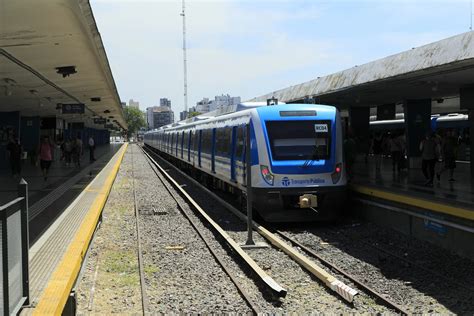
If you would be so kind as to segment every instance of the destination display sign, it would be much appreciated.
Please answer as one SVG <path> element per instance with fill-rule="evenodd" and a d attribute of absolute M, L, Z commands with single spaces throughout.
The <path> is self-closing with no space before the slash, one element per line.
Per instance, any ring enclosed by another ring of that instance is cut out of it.
<path fill-rule="evenodd" d="M 314 125 L 315 129 L 315 132 L 318 133 L 327 133 L 328 131 L 328 125 L 326 124 L 316 124 Z"/>
<path fill-rule="evenodd" d="M 85 105 L 83 104 L 77 103 L 79 104 L 62 104 L 62 114 L 83 114 L 85 111 Z"/>

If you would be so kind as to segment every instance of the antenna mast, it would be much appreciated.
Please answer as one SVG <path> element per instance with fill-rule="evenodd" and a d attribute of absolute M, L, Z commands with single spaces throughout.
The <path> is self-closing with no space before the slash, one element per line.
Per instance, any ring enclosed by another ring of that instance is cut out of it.
<path fill-rule="evenodd" d="M 183 18 L 183 56 L 184 84 L 184 110 L 186 114 L 186 119 L 188 115 L 188 104 L 187 83 L 187 64 L 186 43 L 186 32 L 185 11 L 185 0 L 182 0 L 182 11 L 181 15 Z"/>
<path fill-rule="evenodd" d="M 471 0 L 470 3 L 470 29 L 472 32 L 473 28 L 473 0 Z"/>

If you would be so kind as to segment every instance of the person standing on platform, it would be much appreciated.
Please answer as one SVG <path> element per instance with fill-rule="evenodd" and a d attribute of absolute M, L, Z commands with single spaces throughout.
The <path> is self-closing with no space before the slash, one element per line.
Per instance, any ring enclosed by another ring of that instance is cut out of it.
<path fill-rule="evenodd" d="M 439 150 L 437 144 L 437 142 L 434 136 L 431 132 L 427 132 L 424 139 L 421 142 L 419 148 L 421 152 L 422 164 L 422 171 L 424 176 L 426 180 L 425 185 L 432 186 L 435 173 L 435 166 L 437 159 Z"/>
<path fill-rule="evenodd" d="M 49 136 L 44 136 L 39 146 L 38 152 L 38 156 L 40 160 L 40 165 L 45 182 L 46 181 L 47 181 L 49 169 L 51 165 L 53 154 L 53 146 L 50 141 Z"/>
<path fill-rule="evenodd" d="M 15 176 L 16 174 L 21 175 L 21 158 L 23 150 L 19 142 L 17 137 L 14 137 L 9 143 L 6 148 L 9 154 L 10 166 L 11 166 L 12 176 Z"/>
<path fill-rule="evenodd" d="M 396 140 L 399 145 L 401 149 L 401 154 L 399 158 L 400 158 L 398 165 L 399 171 L 406 170 L 408 169 L 407 159 L 406 156 L 406 142 L 405 133 L 401 131 L 400 131 L 398 136 L 397 136 Z"/>
<path fill-rule="evenodd" d="M 437 173 L 437 178 L 439 182 L 441 178 L 441 174 L 448 170 L 449 170 L 449 177 L 450 175 L 449 181 L 451 182 L 455 181 L 454 177 L 454 170 L 456 167 L 456 161 L 458 145 L 458 141 L 454 134 L 453 130 L 449 130 L 445 136 L 442 142 L 441 150 L 444 161 L 444 165 L 442 169 Z"/>
<path fill-rule="evenodd" d="M 63 145 L 63 149 L 65 162 L 67 167 L 70 166 L 72 158 L 73 147 L 73 143 L 70 138 L 68 138 L 64 141 Z"/>
<path fill-rule="evenodd" d="M 83 143 L 81 139 L 81 135 L 79 134 L 77 134 L 77 136 L 74 142 L 73 149 L 73 160 L 77 167 L 80 167 L 80 163 L 81 157 L 83 153 Z"/>
<path fill-rule="evenodd" d="M 344 142 L 344 151 L 346 168 L 346 172 L 349 182 L 353 177 L 353 166 L 355 161 L 357 149 L 356 143 L 353 137 L 352 138 L 352 133 L 350 130 L 347 135 L 347 137 Z"/>
<path fill-rule="evenodd" d="M 371 150 L 374 155 L 376 172 L 380 172 L 381 168 L 382 157 L 383 151 L 383 142 L 384 140 L 381 133 L 377 132 L 372 140 L 371 146 Z"/>
<path fill-rule="evenodd" d="M 95 161 L 94 153 L 95 147 L 95 142 L 93 137 L 91 136 L 90 135 L 88 142 L 90 157 L 90 161 L 91 163 Z"/>
<path fill-rule="evenodd" d="M 401 162 L 402 156 L 402 146 L 399 139 L 398 135 L 394 133 L 391 138 L 390 141 L 390 150 L 392 161 L 392 170 L 394 173 L 397 169 L 397 171 L 400 172 L 402 168 Z"/>

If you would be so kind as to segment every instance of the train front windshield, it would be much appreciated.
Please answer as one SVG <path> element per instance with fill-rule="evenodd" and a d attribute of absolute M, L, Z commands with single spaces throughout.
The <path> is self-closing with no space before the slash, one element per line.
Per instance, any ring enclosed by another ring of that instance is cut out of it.
<path fill-rule="evenodd" d="M 308 120 L 300 121 L 266 121 L 266 127 L 273 160 L 326 160 L 330 158 L 331 130 L 331 121 L 327 120 Z"/>

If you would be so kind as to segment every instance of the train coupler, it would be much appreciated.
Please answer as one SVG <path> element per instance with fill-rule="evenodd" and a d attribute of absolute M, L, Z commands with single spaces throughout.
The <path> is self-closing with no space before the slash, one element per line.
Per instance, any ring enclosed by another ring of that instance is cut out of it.
<path fill-rule="evenodd" d="M 302 208 L 310 208 L 317 207 L 318 205 L 317 196 L 313 194 L 304 194 L 299 197 L 299 207 Z"/>

